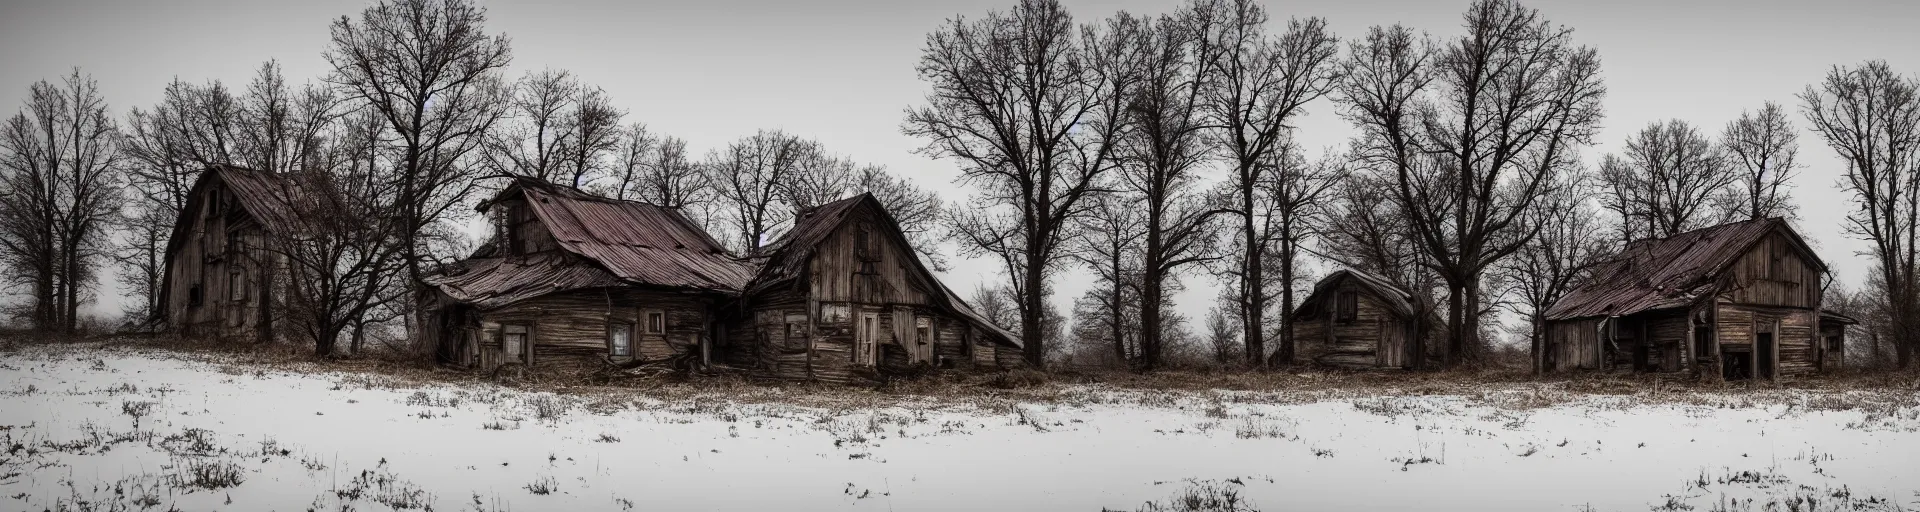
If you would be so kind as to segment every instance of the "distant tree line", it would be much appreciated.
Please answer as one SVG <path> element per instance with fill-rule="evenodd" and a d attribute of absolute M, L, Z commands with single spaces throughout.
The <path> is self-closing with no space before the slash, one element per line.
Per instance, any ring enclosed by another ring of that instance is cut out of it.
<path fill-rule="evenodd" d="M 1056 0 L 1020 0 L 1007 10 L 951 18 L 929 33 L 916 68 L 926 99 L 905 109 L 901 130 L 920 141 L 922 155 L 956 164 L 971 195 L 952 204 L 909 180 L 799 134 L 762 129 L 695 155 L 685 140 L 652 130 L 600 88 L 563 69 L 538 69 L 511 78 L 511 41 L 486 31 L 486 12 L 469 0 L 386 0 L 333 21 L 323 55 L 331 71 L 296 84 L 268 61 L 245 86 L 174 80 L 157 103 L 116 115 L 85 73 L 30 85 L 26 103 L 0 126 L 0 273 L 16 296 L 9 318 L 45 333 L 74 333 L 109 273 L 127 289 L 126 317 L 139 324 L 159 316 L 167 246 L 199 171 L 223 163 L 277 173 L 292 183 L 303 227 L 266 244 L 286 265 L 287 294 L 276 298 L 295 336 L 323 355 L 360 351 L 371 340 L 409 351 L 413 290 L 437 267 L 460 258 L 473 246 L 457 226 L 508 176 L 534 177 L 604 195 L 678 208 L 743 258 L 757 256 L 810 208 L 870 192 L 891 210 L 926 263 L 944 270 L 946 243 L 1004 269 L 968 297 L 974 310 L 1022 336 L 1028 360 L 1151 370 L 1202 365 L 1254 369 L 1302 364 L 1287 318 L 1315 277 L 1342 266 L 1380 275 L 1414 294 L 1421 318 L 1439 318 L 1441 337 L 1419 340 L 1442 368 L 1486 360 L 1500 335 L 1540 344 L 1544 312 L 1622 245 L 1734 220 L 1799 216 L 1790 185 L 1803 172 L 1831 176 L 1853 197 L 1845 232 L 1870 243 L 1876 267 L 1860 289 L 1828 288 L 1828 308 L 1863 319 L 1857 346 L 1874 360 L 1910 367 L 1920 339 L 1920 82 L 1878 61 L 1837 67 L 1797 96 L 1798 112 L 1770 101 L 1711 132 L 1679 118 L 1652 122 L 1592 165 L 1578 156 L 1597 141 L 1606 93 L 1598 50 L 1579 44 L 1573 30 L 1514 0 L 1474 0 L 1448 37 L 1405 25 L 1377 26 L 1342 40 L 1320 18 L 1277 19 L 1255 0 L 1186 0 L 1164 15 L 1119 14 L 1082 22 Z M 1297 135 L 1309 105 L 1326 105 L 1355 132 L 1342 148 L 1303 148 Z M 1211 279 L 1222 291 L 1204 319 L 1187 319 L 1172 301 L 1194 279 Z M 1797 118 L 1842 159 L 1842 169 L 1811 169 L 1802 163 Z M 1053 287 L 1069 268 L 1092 282 L 1067 315 L 1053 307 Z M 1504 311 L 1525 321 L 1509 333 L 1496 324 Z"/>

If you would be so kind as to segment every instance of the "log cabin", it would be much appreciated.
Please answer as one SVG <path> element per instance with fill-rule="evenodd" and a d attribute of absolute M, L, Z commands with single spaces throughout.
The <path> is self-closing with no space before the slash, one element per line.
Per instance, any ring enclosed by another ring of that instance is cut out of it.
<path fill-rule="evenodd" d="M 1545 372 L 1627 368 L 1641 372 L 1697 372 L 1729 379 L 1769 379 L 1810 373 L 1839 365 L 1844 349 L 1844 326 L 1854 320 L 1820 310 L 1826 265 L 1784 219 L 1770 218 L 1729 223 L 1682 233 L 1667 238 L 1633 242 L 1592 272 L 1592 277 L 1548 309 L 1541 353 L 1535 356 Z"/>
<path fill-rule="evenodd" d="M 442 363 L 491 371 L 509 365 L 549 372 L 575 372 L 682 357 L 709 360 L 717 323 L 712 313 L 719 304 L 732 300 L 752 276 L 751 264 L 731 257 L 719 243 L 675 209 L 640 202 L 610 199 L 530 178 L 518 178 L 477 208 L 490 219 L 495 234 L 470 256 L 430 275 L 421 296 L 423 333 Z"/>
<path fill-rule="evenodd" d="M 771 245 L 763 267 L 724 315 L 731 319 L 725 345 L 727 361 L 782 379 L 850 383 L 872 381 L 897 368 L 999 369 L 1023 364 L 1019 338 L 985 320 L 940 281 L 917 257 L 895 219 L 871 194 L 864 194 L 801 212 L 790 231 Z"/>
<path fill-rule="evenodd" d="M 1404 369 L 1414 366 L 1414 354 L 1429 351 L 1426 341 L 1437 339 L 1436 332 L 1443 324 L 1429 308 L 1422 308 L 1411 294 L 1384 278 L 1360 271 L 1347 269 L 1334 272 L 1317 282 L 1313 290 L 1293 311 L 1289 322 L 1300 359 L 1319 365 L 1353 369 Z"/>
<path fill-rule="evenodd" d="M 181 336 L 230 341 L 268 342 L 279 339 L 276 327 L 284 323 L 275 310 L 282 307 L 284 280 L 274 279 L 284 271 L 285 259 L 269 250 L 274 235 L 299 230 L 299 217 L 291 201 L 298 196 L 292 180 L 285 175 L 227 165 L 213 165 L 202 171 L 190 188 L 165 249 L 165 269 L 160 292 L 161 318 L 154 319 L 168 331 Z"/>

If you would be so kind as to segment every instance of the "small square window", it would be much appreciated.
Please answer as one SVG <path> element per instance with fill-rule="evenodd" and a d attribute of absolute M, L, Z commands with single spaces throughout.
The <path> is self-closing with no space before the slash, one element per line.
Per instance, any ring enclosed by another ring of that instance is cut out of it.
<path fill-rule="evenodd" d="M 646 331 L 647 334 L 663 334 L 665 331 L 665 317 L 664 312 L 656 311 L 649 311 L 645 313 Z"/>
<path fill-rule="evenodd" d="M 195 283 L 188 289 L 188 306 L 199 306 L 203 304 L 203 294 L 202 287 L 199 283 Z"/>

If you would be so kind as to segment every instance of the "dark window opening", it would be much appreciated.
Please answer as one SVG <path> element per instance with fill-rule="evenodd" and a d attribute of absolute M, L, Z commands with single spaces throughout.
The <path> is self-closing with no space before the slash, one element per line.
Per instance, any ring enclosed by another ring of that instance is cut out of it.
<path fill-rule="evenodd" d="M 785 324 L 785 345 L 787 349 L 801 350 L 806 349 L 808 345 L 808 336 L 806 324 L 801 322 L 794 322 L 790 321 Z"/>
<path fill-rule="evenodd" d="M 203 304 L 203 293 L 201 285 L 199 283 L 195 283 L 188 289 L 188 306 L 199 306 Z"/>
<path fill-rule="evenodd" d="M 1750 378 L 1751 352 L 1725 352 L 1722 357 L 1723 365 L 1723 378 L 1727 380 L 1744 380 Z"/>
<path fill-rule="evenodd" d="M 1358 302 L 1356 293 L 1352 291 L 1341 291 L 1336 295 L 1337 307 L 1336 320 L 1340 322 L 1351 322 L 1357 319 Z"/>
<path fill-rule="evenodd" d="M 665 330 L 665 320 L 664 313 L 659 311 L 650 311 L 645 314 L 646 326 L 646 334 L 662 334 Z"/>

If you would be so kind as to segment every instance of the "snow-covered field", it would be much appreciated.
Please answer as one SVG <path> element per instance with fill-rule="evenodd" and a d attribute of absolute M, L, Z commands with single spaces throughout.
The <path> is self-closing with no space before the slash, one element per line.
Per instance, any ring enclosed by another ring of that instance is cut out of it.
<path fill-rule="evenodd" d="M 885 407 L 819 407 L 731 401 L 719 395 L 666 398 L 638 391 L 553 395 L 490 385 L 395 387 L 363 375 L 289 373 L 223 364 L 162 352 L 30 346 L 0 353 L 0 510 L 852 510 L 1089 510 L 1184 506 L 1178 498 L 1236 501 L 1245 510 L 1887 510 L 1920 508 L 1920 409 L 1910 391 L 1848 394 L 1783 392 L 1688 396 L 1651 403 L 1634 397 L 1590 396 L 1532 408 L 1522 387 L 1480 396 L 1381 396 L 1301 402 L 1245 392 L 1151 393 L 1094 388 L 1074 389 L 1076 400 L 1012 404 L 950 399 L 890 400 Z"/>

